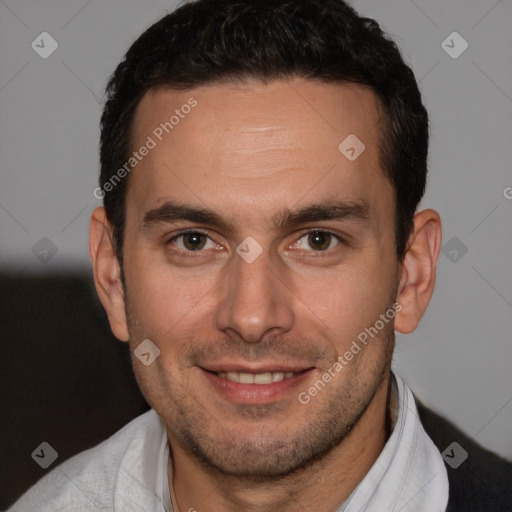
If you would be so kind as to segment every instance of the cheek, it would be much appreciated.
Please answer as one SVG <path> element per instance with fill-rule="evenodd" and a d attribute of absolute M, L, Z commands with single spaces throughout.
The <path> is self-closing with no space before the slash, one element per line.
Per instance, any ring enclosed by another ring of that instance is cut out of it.
<path fill-rule="evenodd" d="M 167 263 L 160 261 L 160 257 L 142 252 L 132 259 L 126 271 L 128 293 L 131 300 L 131 314 L 138 324 L 144 331 L 144 336 L 158 340 L 168 346 L 176 346 L 180 339 L 187 339 L 188 336 L 197 334 L 199 328 L 203 328 L 205 324 L 204 313 L 211 310 L 211 305 L 220 276 L 213 272 L 201 276 L 195 275 L 191 272 L 181 272 Z M 166 342 L 172 340 L 172 345 Z"/>
<path fill-rule="evenodd" d="M 331 340 L 337 351 L 344 350 L 364 329 L 373 325 L 380 315 L 386 312 L 393 300 L 392 294 L 394 280 L 390 265 L 380 264 L 378 258 L 372 258 L 374 262 L 364 261 L 361 257 L 361 261 L 357 264 L 323 274 L 311 275 L 300 281 L 300 296 L 310 312 L 309 316 L 312 322 L 321 323 L 328 328 L 327 335 Z M 387 268 L 386 273 L 381 270 Z"/>

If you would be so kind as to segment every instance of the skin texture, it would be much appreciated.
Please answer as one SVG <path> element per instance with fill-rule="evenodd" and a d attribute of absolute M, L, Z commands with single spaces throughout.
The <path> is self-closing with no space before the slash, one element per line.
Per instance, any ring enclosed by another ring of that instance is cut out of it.
<path fill-rule="evenodd" d="M 180 510 L 219 511 L 332 511 L 342 504 L 375 462 L 387 439 L 386 419 L 394 329 L 405 334 L 415 329 L 431 298 L 441 240 L 440 218 L 432 209 L 418 212 L 404 262 L 397 261 L 394 243 L 394 192 L 380 168 L 378 146 L 380 138 L 379 105 L 374 93 L 366 87 L 295 80 L 269 83 L 220 84 L 184 91 L 153 89 L 143 97 L 134 122 L 132 148 L 139 148 L 158 125 L 193 97 L 198 105 L 162 138 L 129 176 L 124 253 L 125 290 L 120 280 L 120 270 L 111 242 L 111 228 L 101 207 L 94 211 L 91 222 L 90 249 L 97 289 L 116 337 L 129 342 L 132 352 L 147 337 L 160 348 L 160 356 L 148 367 L 133 356 L 134 372 L 147 400 L 165 422 L 172 452 L 173 486 Z M 288 391 L 249 403 L 220 393 L 202 369 L 218 370 L 238 364 L 258 372 L 283 366 L 309 370 Z M 300 404 L 296 395 L 309 389 L 365 329 L 372 325 L 398 301 L 402 309 L 394 318 L 307 404 Z M 365 216 L 318 220 L 278 226 L 274 222 L 285 212 L 338 201 L 366 205 Z M 148 215 L 169 201 L 216 212 L 225 222 L 224 227 L 188 220 L 146 222 Z M 365 143 L 364 153 L 351 162 L 337 148 L 350 133 Z M 235 250 L 247 236 L 256 240 L 263 252 L 249 264 Z M 179 237 L 180 229 L 198 229 L 205 238 Z M 306 230 L 328 231 L 342 238 L 326 236 L 311 240 Z M 191 250 L 191 241 L 202 246 L 200 251 Z"/>

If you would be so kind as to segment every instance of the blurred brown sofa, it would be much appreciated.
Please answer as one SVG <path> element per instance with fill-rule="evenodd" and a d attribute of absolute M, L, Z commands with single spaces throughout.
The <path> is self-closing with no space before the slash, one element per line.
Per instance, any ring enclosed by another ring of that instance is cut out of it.
<path fill-rule="evenodd" d="M 91 275 L 84 274 L 73 276 L 67 274 L 39 277 L 0 273 L 0 347 L 2 366 L 0 373 L 0 509 L 4 510 L 42 476 L 69 457 L 102 441 L 149 407 L 140 393 L 131 368 L 127 344 L 118 341 L 111 333 L 105 313 L 96 295 Z M 47 469 L 42 469 L 30 455 L 43 441 L 48 443 L 58 452 L 58 459 Z"/>

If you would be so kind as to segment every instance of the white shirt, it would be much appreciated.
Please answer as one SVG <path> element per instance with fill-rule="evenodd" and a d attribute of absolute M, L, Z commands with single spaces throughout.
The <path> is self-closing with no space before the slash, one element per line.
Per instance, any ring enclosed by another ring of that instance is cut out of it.
<path fill-rule="evenodd" d="M 97 446 L 73 457 L 54 469 L 25 493 L 8 512 L 90 512 L 94 511 L 127 512 L 173 512 L 168 483 L 168 470 L 169 446 L 163 422 L 153 409 L 132 421 L 108 439 Z M 448 500 L 448 482 L 447 473 L 440 453 L 428 436 L 421 425 L 412 393 L 400 377 L 396 376 L 395 393 L 397 400 L 397 414 L 393 431 L 383 450 L 370 470 L 338 512 L 445 512 Z"/>
<path fill-rule="evenodd" d="M 400 377 L 395 375 L 394 384 L 394 391 L 397 402 L 397 414 L 393 430 L 382 451 L 373 466 L 343 505 L 336 512 L 445 512 L 448 501 L 448 476 L 441 454 L 423 428 L 418 413 L 412 392 Z"/>

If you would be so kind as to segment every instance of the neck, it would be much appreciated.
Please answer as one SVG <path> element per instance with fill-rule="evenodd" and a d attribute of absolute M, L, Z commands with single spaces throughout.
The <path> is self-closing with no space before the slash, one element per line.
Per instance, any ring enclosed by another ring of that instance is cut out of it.
<path fill-rule="evenodd" d="M 201 512 L 265 512 L 269 511 L 291 512 L 310 510 L 330 512 L 342 505 L 368 472 L 382 451 L 390 432 L 390 403 L 391 379 L 389 374 L 381 384 L 373 399 L 358 422 L 344 440 L 324 457 L 308 467 L 281 480 L 270 483 L 251 482 L 223 475 L 204 467 L 178 446 L 172 445 L 172 469 L 169 473 L 169 488 L 174 489 L 175 511 L 184 512 L 197 509 Z"/>

